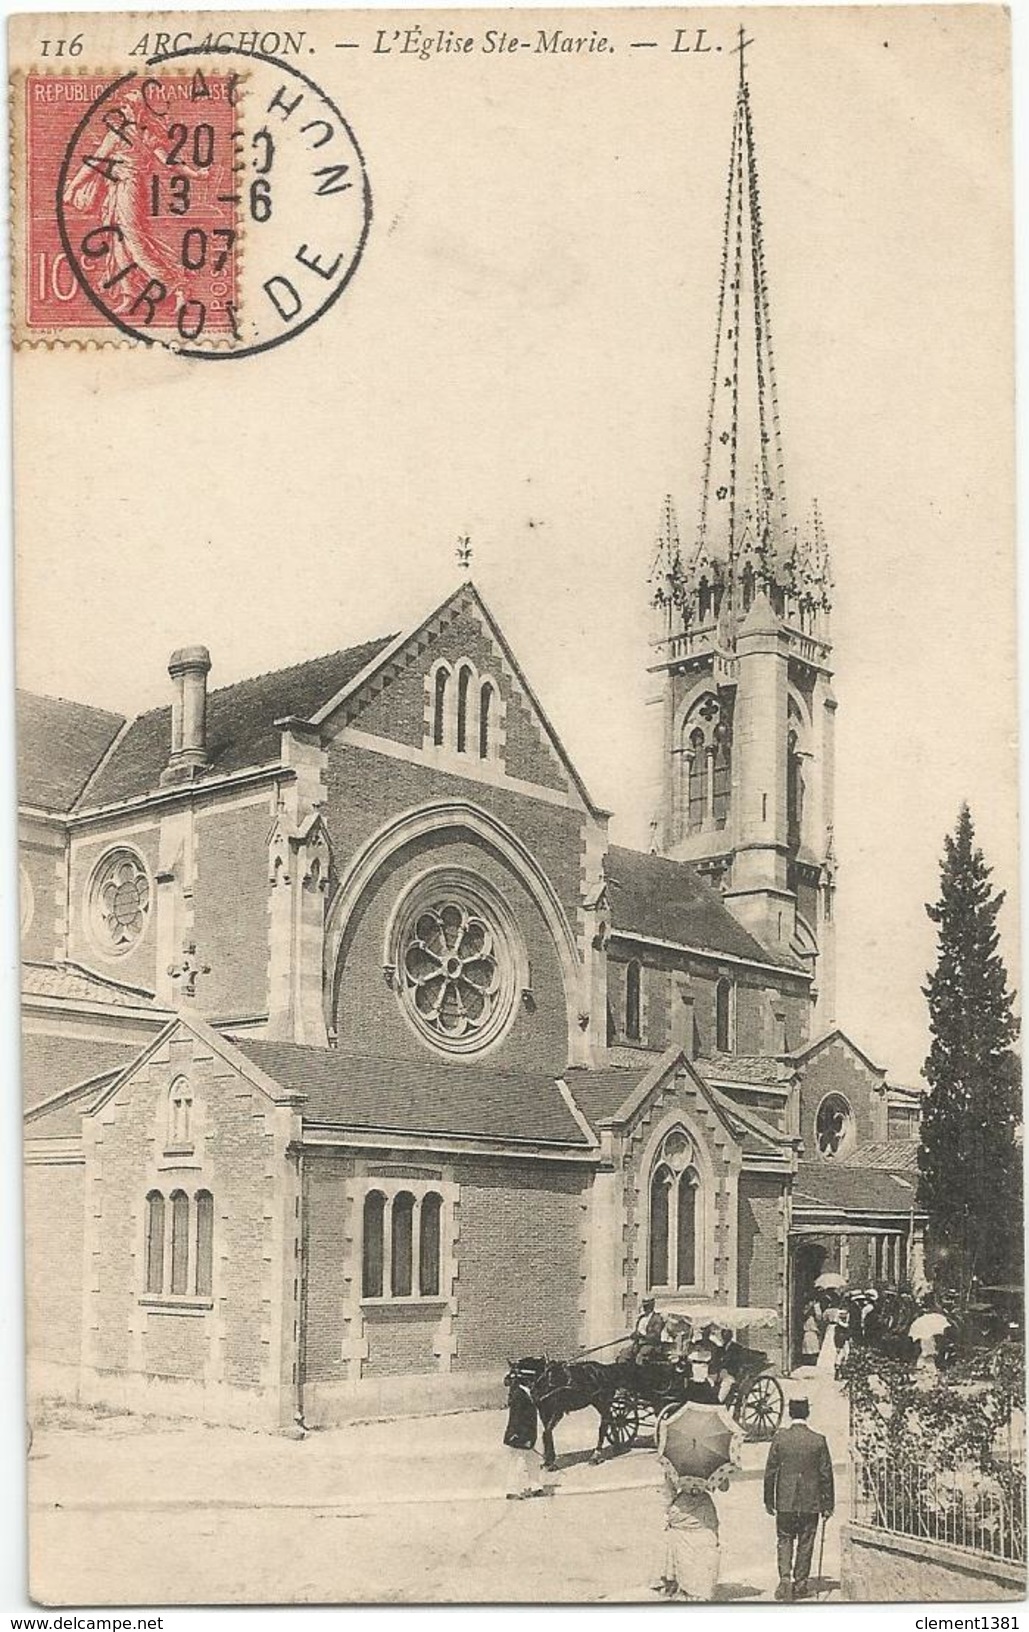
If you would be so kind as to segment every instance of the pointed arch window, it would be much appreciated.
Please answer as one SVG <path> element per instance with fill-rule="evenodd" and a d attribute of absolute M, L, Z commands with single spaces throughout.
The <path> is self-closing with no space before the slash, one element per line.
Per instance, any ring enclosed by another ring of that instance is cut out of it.
<path fill-rule="evenodd" d="M 708 758 L 703 731 L 698 726 L 689 735 L 688 814 L 688 827 L 690 832 L 699 831 L 703 826 L 707 808 Z"/>
<path fill-rule="evenodd" d="M 642 972 L 640 963 L 634 959 L 626 966 L 625 1028 L 627 1038 L 633 1042 L 639 1042 L 641 1038 L 642 1005 L 641 998 Z"/>
<path fill-rule="evenodd" d="M 468 736 L 468 716 L 469 694 L 471 682 L 471 670 L 466 666 L 462 666 L 458 675 L 456 748 L 458 753 L 467 752 Z"/>
<path fill-rule="evenodd" d="M 445 737 L 447 689 L 450 676 L 446 667 L 442 666 L 436 671 L 433 695 L 433 744 L 438 747 L 444 744 Z"/>
<path fill-rule="evenodd" d="M 716 1050 L 721 1053 L 734 1052 L 733 999 L 733 989 L 731 981 L 723 976 L 717 983 L 715 997 L 715 1018 Z"/>
<path fill-rule="evenodd" d="M 714 751 L 712 768 L 713 784 L 713 814 L 716 827 L 724 828 L 728 819 L 731 789 L 731 738 L 728 726 L 720 722 L 714 733 Z"/>
<path fill-rule="evenodd" d="M 491 752 L 492 710 L 494 691 L 492 684 L 488 681 L 483 683 L 480 693 L 479 728 L 479 757 L 484 760 L 490 757 Z"/>
<path fill-rule="evenodd" d="M 803 760 L 799 748 L 799 739 L 796 731 L 791 730 L 788 735 L 787 752 L 787 843 L 790 848 L 796 850 L 800 845 L 802 831 L 804 790 L 803 785 Z"/>
<path fill-rule="evenodd" d="M 194 1143 L 193 1115 L 194 1111 L 193 1090 L 187 1079 L 180 1077 L 174 1081 L 169 1092 L 168 1111 L 168 1149 L 176 1151 L 192 1151 Z"/>
<path fill-rule="evenodd" d="M 648 1284 L 651 1289 L 689 1290 L 701 1282 L 701 1249 L 700 1184 L 693 1143 L 683 1128 L 674 1128 L 666 1136 L 661 1145 L 651 1178 L 649 1192 Z"/>

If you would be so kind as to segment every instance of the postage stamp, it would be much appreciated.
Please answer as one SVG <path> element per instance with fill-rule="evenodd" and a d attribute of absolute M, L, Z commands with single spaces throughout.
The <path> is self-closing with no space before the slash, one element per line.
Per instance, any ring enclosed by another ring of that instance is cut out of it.
<path fill-rule="evenodd" d="M 214 49 L 182 52 L 123 75 L 27 73 L 15 95 L 15 340 L 60 343 L 87 338 L 163 345 L 187 356 L 246 356 L 284 342 L 317 321 L 343 292 L 360 259 L 371 221 L 371 198 L 363 158 L 347 122 L 325 93 L 297 70 L 267 57 Z"/>

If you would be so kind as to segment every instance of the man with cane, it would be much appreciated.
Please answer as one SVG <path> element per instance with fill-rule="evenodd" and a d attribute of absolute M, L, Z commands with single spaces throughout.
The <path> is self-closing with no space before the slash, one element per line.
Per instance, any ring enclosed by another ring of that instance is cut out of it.
<path fill-rule="evenodd" d="M 824 1549 L 824 1525 L 834 1510 L 834 1476 L 826 1437 L 808 1428 L 809 1402 L 804 1396 L 789 1401 L 790 1424 L 776 1432 L 770 1445 L 764 1479 L 764 1500 L 767 1512 L 776 1518 L 779 1584 L 775 1596 L 777 1601 L 792 1601 L 808 1595 L 811 1564 L 820 1515 L 823 1521 L 823 1545 Z"/>

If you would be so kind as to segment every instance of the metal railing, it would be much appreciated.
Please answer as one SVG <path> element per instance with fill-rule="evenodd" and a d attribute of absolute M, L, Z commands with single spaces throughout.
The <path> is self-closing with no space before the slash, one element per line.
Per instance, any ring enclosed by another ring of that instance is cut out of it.
<path fill-rule="evenodd" d="M 931 1469 L 916 1463 L 883 1458 L 867 1459 L 855 1451 L 853 1455 L 852 1518 L 857 1522 L 894 1534 L 915 1537 L 1004 1562 L 1026 1562 L 1026 1487 L 1023 1467 L 1015 1462 L 992 1473 L 971 1467 L 955 1469 Z"/>

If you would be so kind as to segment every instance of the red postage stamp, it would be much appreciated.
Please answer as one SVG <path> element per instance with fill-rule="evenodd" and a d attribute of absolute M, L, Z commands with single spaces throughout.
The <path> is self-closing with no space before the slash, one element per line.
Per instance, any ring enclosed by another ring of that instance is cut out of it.
<path fill-rule="evenodd" d="M 22 261 L 15 278 L 15 329 L 26 336 L 110 329 L 113 316 L 192 342 L 232 335 L 239 269 L 236 99 L 232 76 L 179 69 L 176 73 L 141 76 L 27 74 L 23 81 L 25 195 Z"/>

